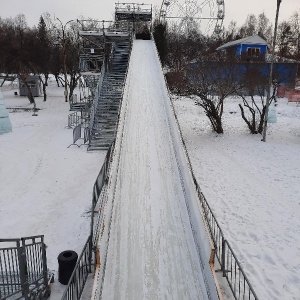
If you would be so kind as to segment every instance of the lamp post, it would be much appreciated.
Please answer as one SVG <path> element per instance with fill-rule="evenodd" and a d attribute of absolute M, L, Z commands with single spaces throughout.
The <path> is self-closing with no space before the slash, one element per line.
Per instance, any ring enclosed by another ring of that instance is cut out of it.
<path fill-rule="evenodd" d="M 273 69 L 274 60 L 274 56 L 276 41 L 277 32 L 278 20 L 280 4 L 281 4 L 282 0 L 277 0 L 277 4 L 275 21 L 274 32 L 272 47 L 271 54 L 270 68 L 269 79 L 267 90 L 266 108 L 264 122 L 263 136 L 262 141 L 265 142 L 266 140 L 267 125 L 268 119 L 269 106 L 270 94 L 270 90 L 272 85 Z"/>
<path fill-rule="evenodd" d="M 62 30 L 62 37 L 63 55 L 63 65 L 64 71 L 65 89 L 64 94 L 65 98 L 65 102 L 68 102 L 68 96 L 67 79 L 67 70 L 66 59 L 67 61 L 66 46 L 65 29 L 67 24 L 75 20 L 71 20 L 65 23 L 65 25 L 64 26 L 62 22 L 59 18 L 55 18 L 60 22 Z"/>

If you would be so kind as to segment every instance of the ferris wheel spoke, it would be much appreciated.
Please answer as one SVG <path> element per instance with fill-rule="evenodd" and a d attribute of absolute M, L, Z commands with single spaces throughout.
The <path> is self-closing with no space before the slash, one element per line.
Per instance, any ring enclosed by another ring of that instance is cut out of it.
<path fill-rule="evenodd" d="M 186 27 L 183 31 L 188 32 L 190 28 L 198 28 L 204 34 L 219 33 L 221 27 L 223 23 L 224 15 L 224 0 L 205 0 L 201 1 L 193 0 L 163 0 L 161 8 L 164 9 L 161 14 L 165 19 L 172 19 L 172 24 L 176 25 L 181 28 Z"/>
<path fill-rule="evenodd" d="M 185 17 L 186 15 L 186 10 L 185 7 L 187 6 L 183 7 L 184 6 L 180 4 L 179 1 L 176 0 L 177 6 L 182 13 L 182 15 L 180 16 Z"/>

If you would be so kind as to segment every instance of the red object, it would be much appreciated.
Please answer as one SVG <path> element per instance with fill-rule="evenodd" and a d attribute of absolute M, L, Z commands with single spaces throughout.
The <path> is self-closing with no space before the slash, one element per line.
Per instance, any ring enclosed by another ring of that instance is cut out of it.
<path fill-rule="evenodd" d="M 277 91 L 277 97 L 280 97 L 281 98 L 285 96 L 285 87 L 283 86 L 278 86 Z"/>
<path fill-rule="evenodd" d="M 291 102 L 300 102 L 300 90 L 291 90 L 288 96 L 288 101 Z"/>

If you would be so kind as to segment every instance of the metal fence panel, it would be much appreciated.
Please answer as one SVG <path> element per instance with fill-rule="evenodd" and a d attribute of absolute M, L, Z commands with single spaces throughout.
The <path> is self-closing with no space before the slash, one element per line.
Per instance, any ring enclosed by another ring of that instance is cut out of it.
<path fill-rule="evenodd" d="M 0 250 L 0 299 L 46 299 L 49 294 L 48 287 L 48 280 L 45 245 L 43 236 L 35 236 L 26 238 L 11 240 L 0 240 L 1 245 L 5 245 Z"/>
<path fill-rule="evenodd" d="M 235 298 L 235 299 L 241 300 L 239 299 L 259 300 L 251 285 L 238 260 L 231 247 L 227 240 L 225 240 L 224 255 L 225 258 L 224 263 L 223 276 L 226 278 Z"/>
<path fill-rule="evenodd" d="M 213 239 L 215 249 L 215 253 L 219 261 L 222 261 L 223 250 L 224 242 L 225 241 L 223 233 L 218 223 L 216 218 L 210 208 L 203 194 L 200 190 L 197 183 L 197 189 L 199 192 L 199 196 L 206 221 L 208 225 L 212 239 Z"/>
<path fill-rule="evenodd" d="M 64 293 L 62 297 L 62 300 L 79 300 L 82 294 L 86 281 L 88 277 L 89 273 L 91 273 L 91 263 L 92 257 L 91 259 L 92 250 L 91 237 L 90 235 L 85 244 L 81 254 L 77 262 Z"/>
<path fill-rule="evenodd" d="M 8 295 L 13 295 L 20 291 L 21 287 L 20 273 L 19 268 L 19 253 L 20 245 L 19 241 L 14 242 L 15 246 L 11 247 L 3 248 L 0 249 L 0 299 L 4 298 Z"/>
<path fill-rule="evenodd" d="M 194 178 L 197 189 L 199 193 L 199 197 L 204 214 L 204 216 L 209 228 L 211 236 L 213 240 L 216 252 L 216 254 L 220 264 L 223 277 L 225 277 L 233 294 L 234 299 L 241 300 L 258 300 L 258 298 L 235 254 L 234 253 L 228 241 L 224 237 L 223 233 L 207 201 L 204 196 L 200 191 L 199 187 L 197 183 Z"/>
<path fill-rule="evenodd" d="M 74 126 L 78 125 L 80 121 L 80 117 L 77 112 L 75 112 L 68 115 L 68 128 L 72 128 Z"/>

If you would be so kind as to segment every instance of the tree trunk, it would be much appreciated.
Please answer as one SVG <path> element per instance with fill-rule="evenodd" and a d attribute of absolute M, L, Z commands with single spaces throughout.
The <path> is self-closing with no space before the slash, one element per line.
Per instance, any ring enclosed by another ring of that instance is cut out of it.
<path fill-rule="evenodd" d="M 0 87 L 2 87 L 8 76 L 8 74 L 6 74 L 4 80 L 3 78 L 3 82 L 1 83 Z"/>
<path fill-rule="evenodd" d="M 42 83 L 43 90 L 43 94 L 44 100 L 42 101 L 46 101 L 47 99 L 46 88 L 46 84 L 44 83 Z"/>
<path fill-rule="evenodd" d="M 217 115 L 210 112 L 206 111 L 206 114 L 210 121 L 213 129 L 216 133 L 221 134 L 223 134 L 224 133 L 222 125 L 222 119 Z"/>
<path fill-rule="evenodd" d="M 41 76 L 39 76 L 39 77 L 42 83 L 42 87 L 44 100 L 42 101 L 46 101 L 47 99 L 46 87 L 48 86 L 48 80 L 49 76 L 48 74 L 44 74 L 45 78 L 45 80 L 44 82 Z"/>
<path fill-rule="evenodd" d="M 60 87 L 59 82 L 59 77 L 58 79 L 59 75 L 57 74 L 53 75 L 55 76 L 55 79 L 58 87 Z"/>
<path fill-rule="evenodd" d="M 260 117 L 260 120 L 258 128 L 258 133 L 262 134 L 263 133 L 264 125 L 264 121 L 266 109 L 266 106 L 264 106 L 262 110 L 262 113 Z"/>
<path fill-rule="evenodd" d="M 256 130 L 255 115 L 252 114 L 252 123 L 247 119 L 245 115 L 244 110 L 241 104 L 239 104 L 240 110 L 241 110 L 241 114 L 243 119 L 247 125 L 249 129 L 252 134 L 256 134 L 259 132 Z"/>

